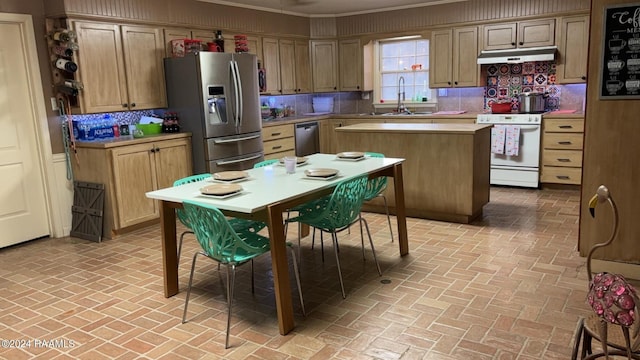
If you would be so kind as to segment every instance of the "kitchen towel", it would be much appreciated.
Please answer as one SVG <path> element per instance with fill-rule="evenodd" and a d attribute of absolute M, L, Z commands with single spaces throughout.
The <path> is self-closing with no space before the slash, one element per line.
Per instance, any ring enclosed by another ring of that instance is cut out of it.
<path fill-rule="evenodd" d="M 505 126 L 501 125 L 495 125 L 491 129 L 491 152 L 495 154 L 504 154 L 505 148 Z"/>
<path fill-rule="evenodd" d="M 519 144 L 520 130 L 520 126 L 512 125 L 508 125 L 510 126 L 506 126 L 505 137 L 505 154 L 508 156 L 518 156 L 519 152 Z"/>

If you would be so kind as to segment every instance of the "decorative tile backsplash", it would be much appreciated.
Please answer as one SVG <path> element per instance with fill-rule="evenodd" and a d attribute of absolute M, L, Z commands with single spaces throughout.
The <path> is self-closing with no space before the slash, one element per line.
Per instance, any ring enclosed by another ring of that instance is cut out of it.
<path fill-rule="evenodd" d="M 533 92 L 547 93 L 545 110 L 557 110 L 560 106 L 559 101 L 561 93 L 561 87 L 556 84 L 556 64 L 553 62 L 527 62 L 520 64 L 500 64 L 490 65 L 486 67 L 487 75 L 487 83 L 485 88 L 484 101 L 484 110 L 490 110 L 490 104 L 498 100 L 510 100 L 512 109 L 519 110 L 519 103 L 518 94 L 525 92 Z"/>

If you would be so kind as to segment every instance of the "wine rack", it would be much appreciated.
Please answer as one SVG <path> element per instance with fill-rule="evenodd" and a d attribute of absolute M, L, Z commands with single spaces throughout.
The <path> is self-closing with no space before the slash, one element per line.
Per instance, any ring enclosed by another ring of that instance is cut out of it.
<path fill-rule="evenodd" d="M 49 18 L 45 20 L 46 32 L 46 37 L 52 76 L 53 90 L 56 99 L 61 100 L 73 107 L 79 107 L 78 96 L 82 90 L 83 86 L 76 78 L 75 72 L 78 70 L 77 59 L 77 50 L 79 50 L 74 33 L 70 28 L 69 24 L 65 18 Z"/>

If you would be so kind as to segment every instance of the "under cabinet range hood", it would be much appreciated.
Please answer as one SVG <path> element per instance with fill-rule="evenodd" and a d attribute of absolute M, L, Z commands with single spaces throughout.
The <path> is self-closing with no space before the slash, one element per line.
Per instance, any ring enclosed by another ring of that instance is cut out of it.
<path fill-rule="evenodd" d="M 546 47 L 540 47 L 522 48 L 502 50 L 489 50 L 481 51 L 480 55 L 478 56 L 477 63 L 481 65 L 486 64 L 518 63 L 541 61 L 554 61 L 557 48 L 556 46 L 550 46 Z"/>

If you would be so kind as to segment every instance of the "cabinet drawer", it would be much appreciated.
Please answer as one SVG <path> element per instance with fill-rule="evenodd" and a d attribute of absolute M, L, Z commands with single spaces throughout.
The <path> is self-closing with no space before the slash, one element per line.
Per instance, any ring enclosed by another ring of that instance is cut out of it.
<path fill-rule="evenodd" d="M 544 149 L 559 149 L 582 150 L 583 148 L 583 133 L 544 133 L 543 138 L 543 145 Z"/>
<path fill-rule="evenodd" d="M 289 137 L 289 138 L 267 141 L 264 142 L 264 154 L 266 155 L 289 150 L 293 150 L 295 146 L 295 141 L 293 137 Z"/>
<path fill-rule="evenodd" d="M 576 184 L 577 185 L 581 184 L 581 168 L 572 168 L 545 166 L 543 166 L 541 174 L 541 182 L 546 183 Z"/>
<path fill-rule="evenodd" d="M 576 150 L 544 150 L 542 157 L 543 165 L 553 166 L 572 167 L 582 167 L 582 151 Z"/>
<path fill-rule="evenodd" d="M 584 130 L 584 119 L 543 119 L 544 129 L 545 132 L 557 132 L 582 133 Z"/>
<path fill-rule="evenodd" d="M 279 139 L 283 138 L 292 137 L 294 136 L 294 128 L 292 124 L 282 125 L 266 127 L 262 128 L 262 138 L 264 142 L 271 140 Z"/>
<path fill-rule="evenodd" d="M 286 156 L 295 156 L 295 151 L 292 149 L 290 150 L 268 154 L 265 155 L 265 160 L 276 159 L 280 159 Z"/>

